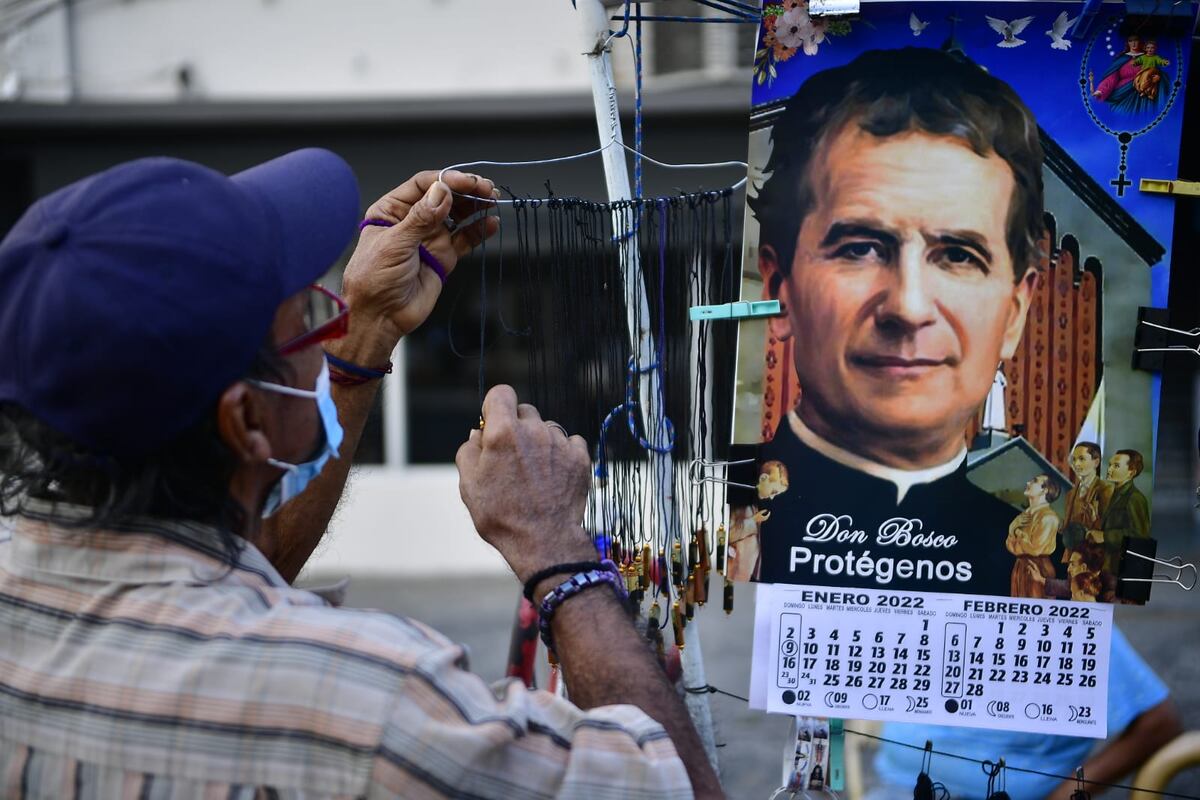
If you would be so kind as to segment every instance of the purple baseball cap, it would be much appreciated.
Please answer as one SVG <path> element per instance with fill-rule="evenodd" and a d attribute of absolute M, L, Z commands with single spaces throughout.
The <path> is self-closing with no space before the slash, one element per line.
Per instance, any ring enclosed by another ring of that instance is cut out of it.
<path fill-rule="evenodd" d="M 335 153 L 304 148 L 229 177 L 196 163 L 170 158 L 148 158 L 122 164 L 58 190 L 32 204 L 0 245 L 0 402 L 12 402 L 92 451 L 121 458 L 151 454 L 211 411 L 224 388 L 244 376 L 267 337 L 279 304 L 325 274 L 351 241 L 359 212 L 358 186 L 350 166 Z"/>

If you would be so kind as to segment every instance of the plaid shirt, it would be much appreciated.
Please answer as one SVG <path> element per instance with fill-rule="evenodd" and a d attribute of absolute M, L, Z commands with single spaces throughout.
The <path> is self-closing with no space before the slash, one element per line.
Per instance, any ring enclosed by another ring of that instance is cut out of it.
<path fill-rule="evenodd" d="M 155 520 L 103 532 L 58 526 L 42 515 L 48 507 L 32 505 L 0 531 L 0 797 L 7 798 L 521 798 L 653 798 L 693 796 L 684 768 L 662 727 L 630 705 L 585 710 L 511 680 L 491 687 L 467 670 L 464 650 L 420 623 L 377 612 L 335 609 L 313 593 L 291 588 L 255 547 L 247 545 L 234 568 L 224 566 L 213 530 L 193 524 Z"/>

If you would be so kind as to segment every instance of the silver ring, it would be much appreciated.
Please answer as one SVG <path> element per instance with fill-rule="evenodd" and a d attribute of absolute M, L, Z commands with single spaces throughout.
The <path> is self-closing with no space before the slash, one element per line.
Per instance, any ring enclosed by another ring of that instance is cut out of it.
<path fill-rule="evenodd" d="M 549 427 L 556 429 L 562 433 L 564 437 L 569 438 L 571 437 L 564 427 L 558 423 L 553 421 L 546 421 L 545 424 Z"/>

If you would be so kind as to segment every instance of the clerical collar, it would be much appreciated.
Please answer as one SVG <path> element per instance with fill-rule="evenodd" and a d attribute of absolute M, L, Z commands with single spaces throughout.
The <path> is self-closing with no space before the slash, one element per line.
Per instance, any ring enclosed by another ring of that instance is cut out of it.
<path fill-rule="evenodd" d="M 882 465 L 864 458 L 827 441 L 807 427 L 794 410 L 788 413 L 788 421 L 792 430 L 802 443 L 829 459 L 847 467 L 893 484 L 897 490 L 897 504 L 902 502 L 908 491 L 915 485 L 930 483 L 953 473 L 960 467 L 966 456 L 965 444 L 957 455 L 943 464 L 924 469 L 908 470 Z"/>

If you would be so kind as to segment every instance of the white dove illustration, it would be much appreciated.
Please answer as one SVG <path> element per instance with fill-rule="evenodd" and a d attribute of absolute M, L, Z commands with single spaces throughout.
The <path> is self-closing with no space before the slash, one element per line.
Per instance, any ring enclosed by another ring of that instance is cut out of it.
<path fill-rule="evenodd" d="M 919 19 L 914 12 L 910 13 L 909 24 L 914 37 L 919 36 L 929 24 L 929 22 L 924 22 Z"/>
<path fill-rule="evenodd" d="M 1063 11 L 1057 17 L 1053 23 L 1051 29 L 1046 31 L 1046 35 L 1052 39 L 1051 48 L 1058 50 L 1069 50 L 1072 42 L 1064 37 L 1066 33 L 1074 23 L 1077 18 L 1068 19 L 1067 12 Z"/>
<path fill-rule="evenodd" d="M 1033 17 L 1025 17 L 1008 22 L 989 16 L 985 16 L 989 26 L 1004 38 L 996 46 L 1003 48 L 1011 48 L 1023 45 L 1026 41 L 1016 37 L 1033 21 Z"/>

